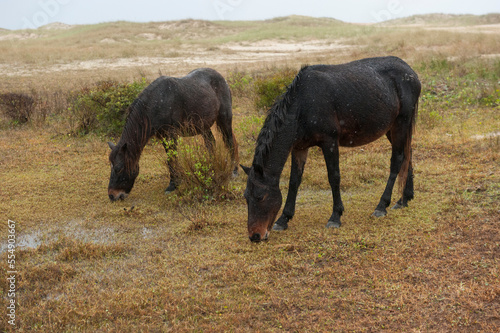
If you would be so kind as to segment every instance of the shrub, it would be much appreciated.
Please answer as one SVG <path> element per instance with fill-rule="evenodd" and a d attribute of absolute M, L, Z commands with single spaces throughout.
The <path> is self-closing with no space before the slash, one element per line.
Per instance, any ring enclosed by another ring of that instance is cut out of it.
<path fill-rule="evenodd" d="M 288 86 L 291 84 L 297 73 L 297 71 L 293 69 L 285 69 L 280 71 L 277 71 L 270 75 L 256 78 L 254 83 L 256 96 L 255 99 L 255 107 L 260 110 L 265 109 L 269 109 L 274 103 L 276 99 L 286 91 Z"/>
<path fill-rule="evenodd" d="M 212 152 L 209 152 L 203 143 L 201 137 L 191 138 L 183 138 L 181 137 L 177 139 L 177 150 L 169 153 L 167 157 L 167 161 L 172 158 L 176 158 L 175 171 L 181 182 L 178 190 L 180 195 L 189 198 L 193 198 L 199 201 L 222 200 L 227 199 L 234 196 L 229 183 L 232 177 L 233 165 L 229 152 L 219 139 Z M 167 146 L 173 145 L 171 141 L 165 141 Z"/>
<path fill-rule="evenodd" d="M 87 134 L 90 132 L 94 132 L 105 135 L 115 135 L 120 133 L 124 126 L 127 110 L 129 106 L 139 94 L 147 85 L 146 79 L 125 84 L 110 80 L 98 82 L 93 88 L 84 88 L 76 94 L 72 100 L 71 105 L 69 109 L 73 118 L 73 131 L 82 134 Z"/>
<path fill-rule="evenodd" d="M 230 86 L 233 96 L 241 97 L 247 95 L 249 91 L 250 86 L 253 81 L 253 77 L 249 74 L 244 72 L 237 71 L 233 71 L 228 74 L 227 79 L 228 85 Z"/>
<path fill-rule="evenodd" d="M 5 93 L 0 95 L 0 107 L 3 113 L 15 124 L 22 124 L 26 123 L 31 119 L 33 112 L 35 108 L 35 100 L 31 97 L 27 95 L 18 93 Z"/>

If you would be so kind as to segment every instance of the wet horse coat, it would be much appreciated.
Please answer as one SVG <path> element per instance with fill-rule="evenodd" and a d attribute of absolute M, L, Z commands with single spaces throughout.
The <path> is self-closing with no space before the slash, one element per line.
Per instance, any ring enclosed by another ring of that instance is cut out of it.
<path fill-rule="evenodd" d="M 118 144 L 109 143 L 111 150 L 109 157 L 112 166 L 108 191 L 108 195 L 111 200 L 124 199 L 129 193 L 139 172 L 139 160 L 144 147 L 152 136 L 158 137 L 162 142 L 169 157 L 170 183 L 165 192 L 171 192 L 176 188 L 178 181 L 175 172 L 175 154 L 169 154 L 169 150 L 176 150 L 176 138 L 180 135 L 202 135 L 208 148 L 212 150 L 215 140 L 210 128 L 215 122 L 220 131 L 224 141 L 231 153 L 235 169 L 237 169 L 238 152 L 236 140 L 232 128 L 232 102 L 230 90 L 224 78 L 215 70 L 207 68 L 202 68 L 190 72 L 186 77 L 178 78 L 164 76 L 157 79 L 146 88 L 131 105 L 125 126 Z"/>
<path fill-rule="evenodd" d="M 339 146 L 354 147 L 364 145 L 386 135 L 392 145 L 390 173 L 385 190 L 373 215 L 384 216 L 391 201 L 392 192 L 398 173 L 404 190 L 395 208 L 405 207 L 413 197 L 413 177 L 411 161 L 411 141 L 416 119 L 421 86 L 416 73 L 401 59 L 394 57 L 364 59 L 341 65 L 316 65 L 302 68 L 286 92 L 271 109 L 258 138 L 252 166 L 244 169 L 248 176 L 247 187 L 245 192 L 248 208 L 248 229 L 250 240 L 255 241 L 266 239 L 281 206 L 282 200 L 279 184 L 279 179 L 288 156 L 292 152 L 292 164 L 288 196 L 281 216 L 274 225 L 274 230 L 284 230 L 294 215 L 296 198 L 307 158 L 308 148 L 319 145 L 324 155 L 333 196 L 333 212 L 326 227 L 341 227 L 340 218 L 344 210 L 340 192 Z"/>

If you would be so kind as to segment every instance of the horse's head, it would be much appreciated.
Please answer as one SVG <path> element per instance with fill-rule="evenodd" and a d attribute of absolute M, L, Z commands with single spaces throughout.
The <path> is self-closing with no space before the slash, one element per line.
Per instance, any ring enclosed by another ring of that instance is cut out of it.
<path fill-rule="evenodd" d="M 267 240 L 270 231 L 274 221 L 282 205 L 282 196 L 279 187 L 279 180 L 268 179 L 264 174 L 262 167 L 254 165 L 250 168 L 241 166 L 248 176 L 247 185 L 244 195 L 247 202 L 248 210 L 248 231 L 249 237 L 252 242 L 259 242 L 263 240 Z"/>
<path fill-rule="evenodd" d="M 139 173 L 139 168 L 138 163 L 131 163 L 131 157 L 128 151 L 128 148 L 126 143 L 122 145 L 115 145 L 109 142 L 108 144 L 111 149 L 111 152 L 109 156 L 109 160 L 111 164 L 111 173 L 108 188 L 108 195 L 111 201 L 122 200 L 126 198 L 130 192 L 134 184 L 136 178 Z"/>

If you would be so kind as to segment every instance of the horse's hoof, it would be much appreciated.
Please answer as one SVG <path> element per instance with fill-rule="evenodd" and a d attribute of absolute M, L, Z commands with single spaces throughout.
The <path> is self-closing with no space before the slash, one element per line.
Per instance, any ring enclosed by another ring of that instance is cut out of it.
<path fill-rule="evenodd" d="M 167 195 L 175 191 L 176 187 L 174 183 L 173 185 L 172 183 L 165 189 L 164 193 Z"/>
<path fill-rule="evenodd" d="M 332 228 L 330 229 L 340 228 L 341 224 L 341 222 L 339 221 L 331 221 L 331 220 L 326 224 L 326 228 Z"/>
<path fill-rule="evenodd" d="M 372 215 L 372 216 L 377 217 L 383 217 L 387 215 L 387 212 L 378 210 L 375 210 L 373 214 Z"/>
<path fill-rule="evenodd" d="M 288 226 L 286 223 L 285 225 L 279 224 L 277 222 L 273 225 L 272 230 L 275 231 L 283 231 L 287 229 L 288 227 Z"/>
<path fill-rule="evenodd" d="M 176 186 L 174 181 L 170 181 L 170 182 L 165 190 L 165 194 L 169 194 L 173 192 L 178 187 Z"/>
<path fill-rule="evenodd" d="M 398 203 L 397 203 L 391 208 L 394 209 L 400 209 L 404 208 L 404 206 Z"/>

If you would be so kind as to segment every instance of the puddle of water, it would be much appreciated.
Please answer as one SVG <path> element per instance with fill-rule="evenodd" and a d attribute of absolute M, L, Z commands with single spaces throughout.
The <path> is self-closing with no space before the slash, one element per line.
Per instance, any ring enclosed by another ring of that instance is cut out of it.
<path fill-rule="evenodd" d="M 115 229 L 110 227 L 104 227 L 96 229 L 89 229 L 82 225 L 83 221 L 73 221 L 68 223 L 66 227 L 61 230 L 63 234 L 68 237 L 73 238 L 85 242 L 89 242 L 105 244 L 106 243 L 112 243 L 114 239 Z"/>
<path fill-rule="evenodd" d="M 29 249 L 34 249 L 41 245 L 43 241 L 41 232 L 37 231 L 31 233 L 18 235 L 16 238 L 16 250 Z M 0 254 L 8 250 L 8 241 L 3 241 L 0 245 Z"/>
<path fill-rule="evenodd" d="M 143 239 L 149 239 L 153 236 L 152 235 L 153 230 L 151 228 L 143 227 L 142 231 L 142 235 Z"/>
<path fill-rule="evenodd" d="M 16 250 L 31 249 L 35 249 L 44 244 L 48 244 L 57 241 L 59 237 L 66 237 L 86 243 L 109 244 L 116 242 L 120 232 L 113 227 L 101 226 L 93 229 L 93 225 L 89 225 L 89 221 L 83 220 L 71 220 L 63 225 L 57 226 L 41 225 L 39 230 L 35 230 L 28 233 L 22 233 L 16 234 Z M 142 227 L 139 231 L 137 236 L 142 237 L 142 239 L 152 240 L 156 238 L 158 233 L 156 228 L 146 227 Z M 0 239 L 0 254 L 8 250 L 8 239 Z"/>
<path fill-rule="evenodd" d="M 87 228 L 83 225 L 84 221 L 78 221 L 74 220 L 67 223 L 63 228 L 53 229 L 44 229 L 43 232 L 39 230 L 33 231 L 29 233 L 22 233 L 16 234 L 16 250 L 31 249 L 37 249 L 40 245 L 56 241 L 60 235 L 72 238 L 85 242 L 101 243 L 102 244 L 112 243 L 116 232 L 114 228 L 106 227 L 95 229 L 91 229 Z M 2 239 L 0 242 L 0 253 L 7 252 L 9 243 L 7 239 Z M 152 230 L 143 231 L 144 237 L 151 237 Z"/>
<path fill-rule="evenodd" d="M 35 232 L 31 234 L 29 234 L 21 235 L 19 241 L 17 245 L 20 248 L 36 248 L 42 244 L 42 241 L 40 232 Z"/>
<path fill-rule="evenodd" d="M 491 139 L 500 136 L 500 132 L 492 132 L 482 135 L 473 135 L 471 138 L 473 139 L 480 140 L 487 139 Z"/>

